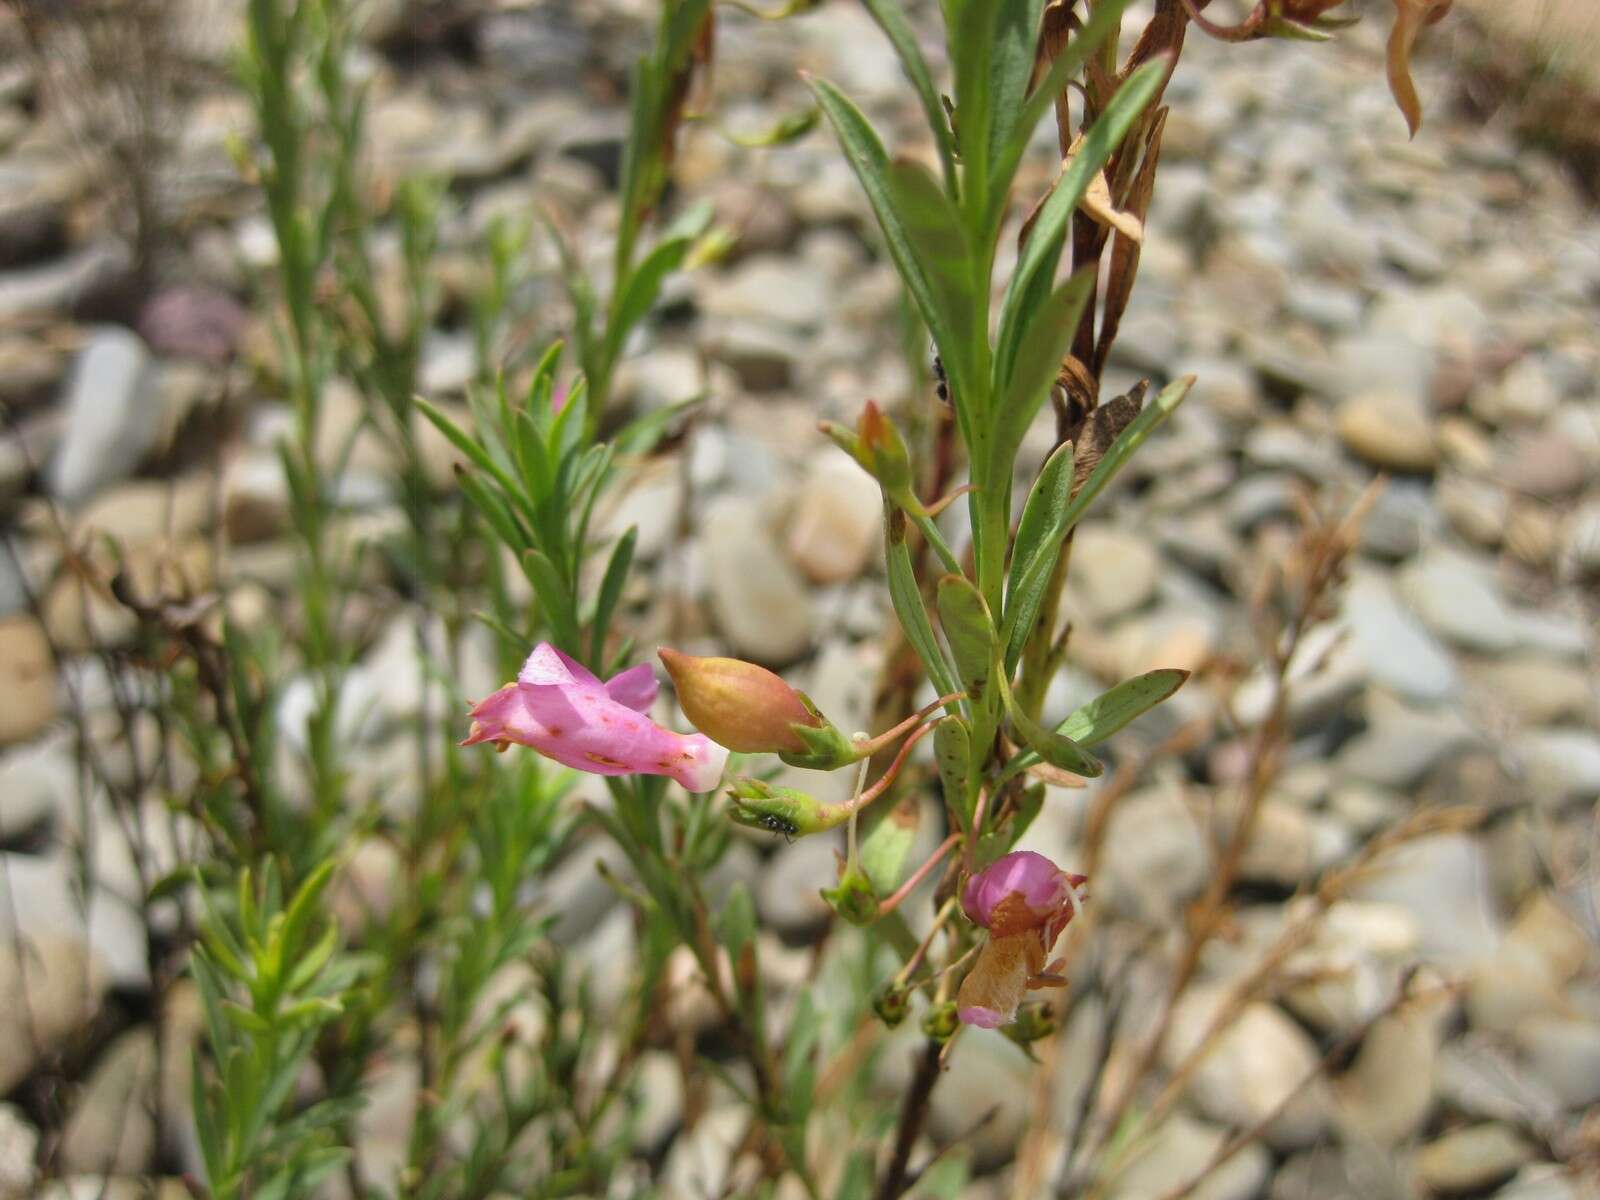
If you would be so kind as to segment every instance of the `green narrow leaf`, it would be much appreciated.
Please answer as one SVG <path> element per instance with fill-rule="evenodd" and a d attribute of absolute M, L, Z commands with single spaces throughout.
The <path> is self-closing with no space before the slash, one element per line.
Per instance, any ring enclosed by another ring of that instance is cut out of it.
<path fill-rule="evenodd" d="M 1074 449 L 1072 443 L 1064 443 L 1052 452 L 1034 482 L 1025 502 L 1014 541 L 1007 595 L 1008 608 L 1013 603 L 1016 589 L 1026 568 L 1046 544 L 1046 539 L 1052 528 L 1058 525 L 1069 501 L 1073 475 Z"/>
<path fill-rule="evenodd" d="M 910 797 L 883 815 L 860 842 L 860 864 L 875 892 L 881 898 L 888 897 L 898 888 L 905 875 L 905 862 L 914 843 L 920 821 L 921 809 L 914 797 Z"/>
<path fill-rule="evenodd" d="M 611 554 L 597 595 L 592 627 L 590 659 L 597 671 L 602 668 L 605 637 L 610 628 L 612 615 L 620 598 L 631 565 L 638 532 L 637 526 L 630 526 L 618 541 Z"/>
<path fill-rule="evenodd" d="M 963 576 L 946 575 L 937 584 L 937 603 L 942 627 L 963 687 L 972 701 L 976 703 L 985 691 L 992 665 L 998 655 L 994 626 L 982 597 L 974 585 Z"/>
<path fill-rule="evenodd" d="M 912 566 L 906 542 L 907 519 L 903 511 L 888 503 L 885 507 L 887 573 L 891 602 L 906 638 L 921 660 L 929 678 L 942 696 L 959 690 L 932 628 Z"/>
<path fill-rule="evenodd" d="M 1057 447 L 1027 495 L 1011 559 L 1011 577 L 1005 593 L 1006 671 L 1014 672 L 1039 616 L 1066 534 L 1061 522 L 1072 492 L 1072 464 L 1075 455 L 1070 442 Z"/>
<path fill-rule="evenodd" d="M 939 719 L 934 731 L 934 753 L 947 807 L 964 827 L 972 815 L 965 809 L 971 770 L 971 729 L 963 717 L 952 714 Z"/>
<path fill-rule="evenodd" d="M 924 266 L 941 305 L 948 312 L 957 336 L 966 336 L 964 315 L 971 311 L 973 287 L 971 256 L 958 214 L 934 176 L 918 161 L 897 156 L 889 165 L 886 178 L 890 197 Z"/>
<path fill-rule="evenodd" d="M 996 356 L 997 367 L 1014 360 L 1023 325 L 1029 315 L 1022 301 L 1052 281 L 1062 250 L 1069 220 L 1095 174 L 1100 171 L 1143 111 L 1163 85 L 1169 64 L 1163 58 L 1142 65 L 1124 81 L 1105 111 L 1088 131 L 1080 148 L 1041 207 L 1002 302 Z"/>
<path fill-rule="evenodd" d="M 747 889 L 742 881 L 736 881 L 730 889 L 726 900 L 717 916 L 716 927 L 718 940 L 728 949 L 731 958 L 736 961 L 746 945 L 751 944 L 755 938 L 758 924 L 754 905 Z"/>
<path fill-rule="evenodd" d="M 1013 359 L 1007 364 L 996 363 L 996 372 L 1005 371 L 1006 381 L 996 419 L 996 432 L 991 450 L 994 478 L 1008 478 L 1016 452 L 1054 383 L 1096 279 L 1093 267 L 1078 272 L 1027 315 L 1024 332 Z"/>
<path fill-rule="evenodd" d="M 1088 20 L 1053 62 L 1050 70 L 1029 95 L 1009 141 L 1002 146 L 999 156 L 993 165 L 987 219 L 991 222 L 1006 203 L 1017 170 L 1034 130 L 1066 86 L 1110 35 L 1119 28 L 1122 15 L 1132 0 L 1095 0 Z"/>
<path fill-rule="evenodd" d="M 809 992 L 801 990 L 789 1023 L 784 1047 L 783 1066 L 786 1123 L 803 1127 L 811 1108 L 814 1096 L 816 1051 L 822 1032 L 822 1021 Z"/>
<path fill-rule="evenodd" d="M 610 319 L 607 324 L 604 352 L 609 359 L 618 356 L 629 332 L 646 314 L 655 302 L 665 278 L 682 264 L 693 245 L 693 237 L 672 237 L 655 246 L 629 275 L 612 308 Z"/>
<path fill-rule="evenodd" d="M 1089 477 L 1073 496 L 1050 527 L 1031 561 L 1024 565 L 1015 590 L 1016 602 L 1008 601 L 1002 625 L 1002 640 L 1007 644 L 1007 661 L 1014 666 L 1038 613 L 1039 598 L 1055 565 L 1055 556 L 1067 534 L 1137 449 L 1185 398 L 1194 381 L 1192 376 L 1173 381 L 1145 407 L 1105 453 Z M 1033 596 L 1031 612 L 1023 611 Z"/>
<path fill-rule="evenodd" d="M 1103 766 L 1071 738 L 1041 725 L 1026 714 L 1016 702 L 1004 674 L 997 672 L 1002 701 L 1006 712 L 1019 738 L 1045 762 L 1085 778 L 1096 778 L 1103 773 Z"/>
<path fill-rule="evenodd" d="M 948 120 L 929 67 L 917 43 L 915 34 L 901 7 L 901 0 L 864 0 L 865 6 L 884 32 L 897 54 L 908 78 L 916 91 L 939 152 L 946 193 L 952 197 L 956 195 L 955 147 Z"/>
<path fill-rule="evenodd" d="M 823 111 L 827 116 L 875 214 L 894 263 L 941 352 L 958 397 L 967 393 L 971 380 L 966 345 L 958 339 L 955 319 L 943 306 L 892 197 L 888 179 L 889 160 L 881 140 L 858 108 L 833 85 L 822 79 L 808 79 Z"/>
<path fill-rule="evenodd" d="M 558 644 L 569 654 L 581 653 L 580 637 L 570 594 L 557 568 L 543 552 L 536 548 L 531 548 L 523 552 L 522 561 L 525 573 L 533 588 Z"/>
<path fill-rule="evenodd" d="M 1056 732 L 1084 746 L 1098 744 L 1175 693 L 1191 675 L 1185 670 L 1171 668 L 1155 670 L 1120 683 L 1076 710 L 1057 727 Z"/>
<path fill-rule="evenodd" d="M 433 423 L 452 445 L 476 465 L 489 474 L 509 493 L 515 494 L 518 490 L 512 478 L 489 455 L 480 445 L 463 431 L 446 415 L 421 396 L 416 396 L 413 401 L 417 408 Z"/>

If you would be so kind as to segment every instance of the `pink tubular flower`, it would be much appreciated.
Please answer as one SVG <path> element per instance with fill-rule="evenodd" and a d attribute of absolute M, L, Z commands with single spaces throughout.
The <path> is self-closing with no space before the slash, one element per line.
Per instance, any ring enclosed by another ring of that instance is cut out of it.
<path fill-rule="evenodd" d="M 1085 900 L 1085 876 L 1063 872 L 1045 856 L 1021 850 L 1006 855 L 969 879 L 962 893 L 962 905 L 968 916 L 991 933 L 961 987 L 957 999 L 959 1018 L 966 1023 L 992 1029 L 1011 1022 L 1028 989 L 1062 985 L 1064 981 L 1046 961 L 1050 949 Z"/>
<path fill-rule="evenodd" d="M 583 666 L 548 643 L 541 643 L 532 652 L 516 679 L 473 707 L 471 733 L 462 745 L 490 742 L 523 744 L 571 768 L 600 775 L 653 774 L 671 777 L 691 792 L 706 792 L 718 786 L 728 752 L 700 734 L 680 735 L 656 725 L 645 714 L 657 695 L 658 684 L 648 664 L 641 664 L 620 673 L 603 683 Z"/>

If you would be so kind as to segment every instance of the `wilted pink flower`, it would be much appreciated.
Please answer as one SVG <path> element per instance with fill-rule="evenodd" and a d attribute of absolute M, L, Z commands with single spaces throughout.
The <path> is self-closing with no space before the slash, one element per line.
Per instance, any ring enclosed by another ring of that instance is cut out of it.
<path fill-rule="evenodd" d="M 961 1021 L 991 1029 L 1011 1022 L 1028 989 L 1059 985 L 1065 981 L 1045 965 L 1050 949 L 1084 901 L 1085 876 L 1063 872 L 1045 856 L 1027 851 L 1009 853 L 969 879 L 962 893 L 962 906 L 973 921 L 991 932 L 956 999 Z"/>
<path fill-rule="evenodd" d="M 669 776 L 693 792 L 710 791 L 718 785 L 728 752 L 700 734 L 680 735 L 656 725 L 645 714 L 657 694 L 658 684 L 648 664 L 641 664 L 620 673 L 603 683 L 583 666 L 548 643 L 540 643 L 530 655 L 516 680 L 474 706 L 472 730 L 463 745 L 491 742 L 523 744 L 573 769 L 604 775 L 652 774 Z"/>

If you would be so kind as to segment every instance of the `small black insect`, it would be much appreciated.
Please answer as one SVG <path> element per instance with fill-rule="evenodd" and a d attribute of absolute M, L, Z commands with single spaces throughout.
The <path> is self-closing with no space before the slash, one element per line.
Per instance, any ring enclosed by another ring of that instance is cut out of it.
<path fill-rule="evenodd" d="M 782 834 L 791 845 L 793 837 L 798 831 L 797 825 L 773 813 L 760 813 L 756 819 L 760 827 L 774 833 Z"/>
<path fill-rule="evenodd" d="M 933 357 L 932 364 L 936 382 L 936 394 L 941 402 L 948 404 L 949 398 L 948 379 L 940 357 L 936 352 Z"/>

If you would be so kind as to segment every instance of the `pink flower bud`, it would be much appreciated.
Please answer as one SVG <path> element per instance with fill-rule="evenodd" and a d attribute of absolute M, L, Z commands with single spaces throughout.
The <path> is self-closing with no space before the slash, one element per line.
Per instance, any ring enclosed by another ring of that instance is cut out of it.
<path fill-rule="evenodd" d="M 727 657 L 697 657 L 663 647 L 658 653 L 675 686 L 680 705 L 691 724 L 719 744 L 737 752 L 799 753 L 809 748 L 793 726 L 821 730 L 827 723 L 807 699 L 773 672 L 754 664 Z"/>

